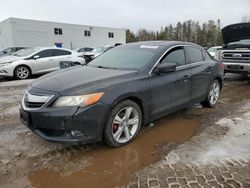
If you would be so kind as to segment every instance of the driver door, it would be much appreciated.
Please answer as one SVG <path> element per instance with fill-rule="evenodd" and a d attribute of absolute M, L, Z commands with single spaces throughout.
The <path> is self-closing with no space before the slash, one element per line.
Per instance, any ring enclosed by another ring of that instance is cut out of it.
<path fill-rule="evenodd" d="M 44 73 L 52 71 L 54 67 L 53 62 L 53 51 L 52 49 L 48 49 L 39 52 L 33 56 L 34 62 L 33 60 L 32 68 L 33 72 L 37 74 L 42 73 Z"/>
<path fill-rule="evenodd" d="M 153 71 L 150 79 L 151 93 L 151 113 L 152 119 L 156 119 L 185 106 L 189 102 L 190 98 L 191 84 L 191 72 L 188 65 L 186 63 L 186 57 L 185 50 L 183 46 L 179 46 L 172 49 L 161 59 L 160 64 L 167 63 L 176 64 L 176 71 L 171 72 L 167 73 L 158 73 Z"/>

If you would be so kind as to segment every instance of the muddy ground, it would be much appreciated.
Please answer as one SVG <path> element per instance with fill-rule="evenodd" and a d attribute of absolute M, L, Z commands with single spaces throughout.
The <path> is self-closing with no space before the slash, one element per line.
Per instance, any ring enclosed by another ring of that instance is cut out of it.
<path fill-rule="evenodd" d="M 36 136 L 20 123 L 18 116 L 18 105 L 27 85 L 31 80 L 22 81 L 0 80 L 0 187 L 128 187 L 250 187 L 250 78 L 233 75 L 227 75 L 221 97 L 217 106 L 211 109 L 203 108 L 198 104 L 157 121 L 153 127 L 144 127 L 135 141 L 127 146 L 121 148 L 113 149 L 101 143 L 84 146 L 73 146 L 51 143 Z"/>

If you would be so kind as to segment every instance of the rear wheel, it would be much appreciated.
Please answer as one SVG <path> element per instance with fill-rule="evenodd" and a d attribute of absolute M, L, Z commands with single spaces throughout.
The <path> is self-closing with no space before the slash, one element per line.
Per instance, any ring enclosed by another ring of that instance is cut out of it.
<path fill-rule="evenodd" d="M 29 67 L 23 65 L 19 65 L 21 66 L 16 67 L 14 71 L 14 74 L 15 78 L 20 80 L 22 79 L 26 79 L 30 77 L 31 73 L 31 71 Z"/>
<path fill-rule="evenodd" d="M 107 121 L 104 134 L 105 140 L 107 144 L 113 147 L 119 147 L 125 145 L 129 143 L 135 138 L 139 131 L 142 123 L 142 113 L 140 107 L 134 102 L 130 100 L 126 100 L 121 102 L 113 108 L 109 117 Z"/>
<path fill-rule="evenodd" d="M 220 93 L 221 88 L 220 83 L 218 80 L 214 80 L 211 85 L 207 94 L 206 100 L 200 103 L 204 106 L 207 107 L 212 107 L 216 105 L 218 101 Z"/>

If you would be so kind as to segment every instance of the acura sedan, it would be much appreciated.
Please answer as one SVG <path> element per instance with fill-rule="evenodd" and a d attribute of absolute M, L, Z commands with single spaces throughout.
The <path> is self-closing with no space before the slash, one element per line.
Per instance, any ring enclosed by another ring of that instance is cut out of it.
<path fill-rule="evenodd" d="M 14 77 L 17 79 L 26 79 L 35 74 L 44 74 L 50 72 L 55 71 L 60 69 L 60 62 L 65 61 L 70 61 L 76 64 L 85 64 L 84 58 L 78 57 L 80 54 L 74 51 L 69 50 L 60 48 L 48 48 L 50 47 L 45 48 L 38 47 L 36 48 L 31 48 L 20 50 L 10 56 L 5 56 L 0 58 L 0 76 L 10 77 Z"/>
<path fill-rule="evenodd" d="M 29 85 L 21 103 L 20 113 L 21 119 L 24 124 L 38 135 L 47 140 L 72 143 L 87 143 L 101 141 L 105 141 L 109 146 L 118 147 L 130 143 L 137 135 L 142 125 L 152 122 L 169 114 L 195 103 L 201 103 L 203 106 L 210 107 L 216 106 L 223 83 L 224 68 L 223 64 L 211 58 L 203 48 L 195 44 L 182 42 L 176 42 L 162 41 L 152 42 L 144 42 L 132 43 L 114 48 L 95 59 L 86 66 L 69 68 L 46 75 L 38 79 Z"/>

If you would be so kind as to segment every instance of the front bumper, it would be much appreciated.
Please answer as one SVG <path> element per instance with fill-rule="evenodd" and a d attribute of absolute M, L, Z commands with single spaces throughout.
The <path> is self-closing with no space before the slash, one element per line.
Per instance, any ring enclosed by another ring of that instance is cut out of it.
<path fill-rule="evenodd" d="M 0 76 L 4 76 L 11 77 L 13 76 L 14 69 L 13 69 L 12 65 L 8 65 L 6 66 L 0 66 Z"/>
<path fill-rule="evenodd" d="M 21 105 L 20 112 L 20 119 L 27 127 L 38 135 L 46 140 L 51 141 L 57 142 L 78 143 L 89 143 L 101 141 L 102 137 L 103 129 L 105 125 L 106 119 L 108 112 L 108 106 L 103 104 L 99 102 L 91 106 L 83 108 L 73 107 L 50 107 L 42 108 L 38 110 L 30 111 L 25 111 Z"/>
<path fill-rule="evenodd" d="M 227 62 L 223 62 L 223 63 L 225 66 L 225 73 L 250 73 L 250 63 L 239 63 Z"/>

